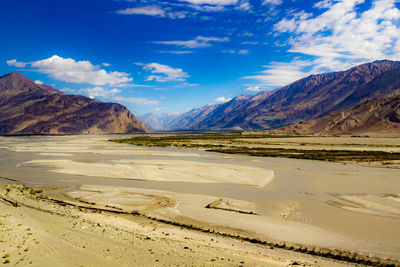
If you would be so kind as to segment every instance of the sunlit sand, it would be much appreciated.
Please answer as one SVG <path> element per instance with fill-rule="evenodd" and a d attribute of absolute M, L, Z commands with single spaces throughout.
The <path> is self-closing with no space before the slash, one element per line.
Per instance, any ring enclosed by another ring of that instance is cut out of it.
<path fill-rule="evenodd" d="M 367 167 L 358 165 L 294 159 L 253 157 L 186 150 L 156 149 L 108 142 L 109 136 L 67 136 L 63 137 L 44 137 L 28 138 L 22 137 L 0 138 L 1 153 L 4 164 L 0 165 L 4 177 L 16 183 L 25 183 L 34 187 L 58 187 L 47 197 L 73 206 L 122 214 L 139 214 L 149 219 L 195 229 L 269 242 L 285 242 L 290 250 L 300 245 L 310 249 L 314 248 L 343 251 L 360 255 L 400 260 L 400 249 L 398 221 L 400 217 L 398 169 Z M 84 219 L 129 229 L 136 223 L 134 218 L 102 216 L 88 213 Z M 198 238 L 197 234 L 185 234 L 188 238 Z M 152 225 L 147 222 L 142 222 L 146 229 Z"/>

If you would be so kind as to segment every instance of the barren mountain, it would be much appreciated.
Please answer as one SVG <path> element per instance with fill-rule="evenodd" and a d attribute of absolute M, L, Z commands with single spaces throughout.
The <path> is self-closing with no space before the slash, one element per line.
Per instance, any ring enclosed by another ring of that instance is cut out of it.
<path fill-rule="evenodd" d="M 362 103 L 350 109 L 343 111 L 336 111 L 317 119 L 299 123 L 294 125 L 287 126 L 270 131 L 271 133 L 280 134 L 305 134 L 328 135 L 356 134 L 361 135 L 400 136 L 400 96 L 394 96 L 396 97 L 391 97 L 376 99 L 372 99 Z"/>
<path fill-rule="evenodd" d="M 172 129 L 206 129 L 213 128 L 272 129 L 323 116 L 333 111 L 351 108 L 369 99 L 380 97 L 400 95 L 400 62 L 383 60 L 357 66 L 345 71 L 328 73 L 308 76 L 284 87 L 271 91 L 265 91 L 253 96 L 239 96 L 226 103 L 212 106 L 207 106 L 187 112 L 176 119 L 168 126 Z"/>
<path fill-rule="evenodd" d="M 81 133 L 112 133 L 147 132 L 146 126 L 141 122 L 125 107 L 119 104 L 113 103 L 105 103 L 79 95 L 68 95 L 45 85 L 40 85 L 18 73 L 13 73 L 0 77 L 0 134 L 36 134 Z"/>

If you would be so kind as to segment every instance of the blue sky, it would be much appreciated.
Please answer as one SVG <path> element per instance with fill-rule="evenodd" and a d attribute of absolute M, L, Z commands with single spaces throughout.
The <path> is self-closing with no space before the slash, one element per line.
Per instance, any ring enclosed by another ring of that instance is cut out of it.
<path fill-rule="evenodd" d="M 309 1 L 303 0 L 181 0 L 169 1 L 141 0 L 71 0 L 65 1 L 43 0 L 2 0 L 0 12 L 0 28 L 2 37 L 0 43 L 0 75 L 17 71 L 40 83 L 47 84 L 71 94 L 83 94 L 103 101 L 124 103 L 134 114 L 169 112 L 181 112 L 210 103 L 222 102 L 241 94 L 255 94 L 261 91 L 279 87 L 311 74 L 341 70 L 363 63 L 383 59 L 400 60 L 400 2 L 395 0 L 377 0 L 373 1 L 353 0 L 332 1 L 328 0 Z"/>

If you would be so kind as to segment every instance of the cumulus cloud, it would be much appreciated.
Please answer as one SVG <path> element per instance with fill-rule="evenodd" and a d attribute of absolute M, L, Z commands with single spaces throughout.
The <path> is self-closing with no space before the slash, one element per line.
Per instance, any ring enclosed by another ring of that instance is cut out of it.
<path fill-rule="evenodd" d="M 152 81 L 153 80 L 159 82 L 181 81 L 184 81 L 190 76 L 180 68 L 174 68 L 170 66 L 157 63 L 150 63 L 146 64 L 140 63 L 134 63 L 137 65 L 142 66 L 145 70 L 149 71 L 155 75 L 151 75 L 147 76 L 146 80 L 148 81 Z"/>
<path fill-rule="evenodd" d="M 229 101 L 233 98 L 228 98 L 221 96 L 223 97 L 219 97 L 214 100 L 219 103 L 224 103 Z"/>
<path fill-rule="evenodd" d="M 87 88 L 78 90 L 78 93 L 83 93 L 87 95 L 91 98 L 101 97 L 102 98 L 107 98 L 115 95 L 116 94 L 121 92 L 122 91 L 116 88 L 111 89 L 107 89 L 102 87 L 95 87 L 93 88 Z"/>
<path fill-rule="evenodd" d="M 209 37 L 197 36 L 196 38 L 192 40 L 180 41 L 159 41 L 153 42 L 157 44 L 170 45 L 179 46 L 187 48 L 200 48 L 213 46 L 212 45 L 213 42 L 228 42 L 230 38 L 224 37 L 225 38 L 213 37 Z"/>
<path fill-rule="evenodd" d="M 141 105 L 154 105 L 159 104 L 159 101 L 155 100 L 152 100 L 144 98 L 129 97 L 115 96 L 116 97 L 112 97 L 112 100 L 119 102 L 123 102 L 132 104 Z"/>
<path fill-rule="evenodd" d="M 106 67 L 110 67 L 112 65 L 108 63 L 102 63 L 102 65 Z"/>
<path fill-rule="evenodd" d="M 13 60 L 8 60 L 6 61 L 7 65 L 12 66 L 18 67 L 20 68 L 27 67 L 25 66 L 29 63 L 22 62 L 19 62 L 15 59 L 11 59 Z"/>
<path fill-rule="evenodd" d="M 254 79 L 264 85 L 271 86 L 282 86 L 308 75 L 322 72 L 343 70 L 359 64 L 381 59 L 400 60 L 400 11 L 396 6 L 396 0 L 377 0 L 373 1 L 370 9 L 365 10 L 358 8 L 365 0 L 346 0 L 336 1 L 322 0 L 313 6 L 318 9 L 318 15 L 301 11 L 292 13 L 274 25 L 274 31 L 278 34 L 288 35 L 288 51 L 302 56 L 304 60 L 294 59 L 289 62 L 276 62 L 269 65 L 258 75 L 243 77 L 247 79 Z"/>
<path fill-rule="evenodd" d="M 35 84 L 42 85 L 43 83 L 43 82 L 39 80 L 35 80 L 35 82 L 34 80 Z"/>
<path fill-rule="evenodd" d="M 71 58 L 65 58 L 55 55 L 46 59 L 30 62 L 29 63 L 19 62 L 15 60 L 10 60 L 6 63 L 19 67 L 29 66 L 37 70 L 38 72 L 50 75 L 52 78 L 63 81 L 73 83 L 86 83 L 101 86 L 99 85 L 122 86 L 127 84 L 125 83 L 131 82 L 133 78 L 130 78 L 128 73 L 113 71 L 108 72 L 101 68 L 97 65 L 93 65 L 90 61 L 77 61 Z"/>
<path fill-rule="evenodd" d="M 380 59 L 392 59 L 396 60 L 400 59 L 400 27 L 399 23 L 400 15 L 400 11 L 396 6 L 396 0 L 374 0 L 371 8 L 362 12 L 358 12 L 358 6 L 364 2 L 363 0 L 329 1 L 324 0 L 315 4 L 316 7 L 327 9 L 321 14 L 317 16 L 308 13 L 302 12 L 294 14 L 289 18 L 285 18 L 276 24 L 274 28 L 277 32 L 292 34 L 289 52 L 299 53 L 316 58 L 313 63 L 316 67 L 316 71 L 323 69 L 339 70 L 345 67 L 364 62 Z"/>
<path fill-rule="evenodd" d="M 251 10 L 251 6 L 249 1 L 247 0 L 241 0 L 237 6 L 234 8 L 237 10 L 249 11 Z"/>

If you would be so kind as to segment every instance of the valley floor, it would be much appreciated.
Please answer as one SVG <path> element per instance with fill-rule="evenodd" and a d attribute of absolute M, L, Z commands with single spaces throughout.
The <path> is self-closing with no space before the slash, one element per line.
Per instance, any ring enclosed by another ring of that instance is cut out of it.
<path fill-rule="evenodd" d="M 355 164 L 295 159 L 254 157 L 188 150 L 140 147 L 106 141 L 116 136 L 44 136 L 38 137 L 0 137 L 0 198 L 0 249 L 2 262 L 14 265 L 52 266 L 56 263 L 61 266 L 168 266 L 172 265 L 217 266 L 283 266 L 301 264 L 308 266 L 334 266 L 358 264 L 398 265 L 400 260 L 399 222 L 400 218 L 400 189 L 399 170 L 395 167 L 368 167 Z M 400 146 L 395 139 L 376 144 L 358 138 L 353 147 L 365 141 L 367 146 L 388 149 Z"/>
<path fill-rule="evenodd" d="M 141 146 L 179 148 L 182 149 L 192 149 L 231 154 L 237 154 L 253 156 L 289 158 L 355 163 L 370 166 L 400 167 L 400 138 L 380 137 L 342 136 L 332 137 L 271 135 L 260 132 L 257 133 L 231 134 L 173 134 L 138 136 L 128 138 L 111 140 L 116 142 L 132 144 Z"/>

